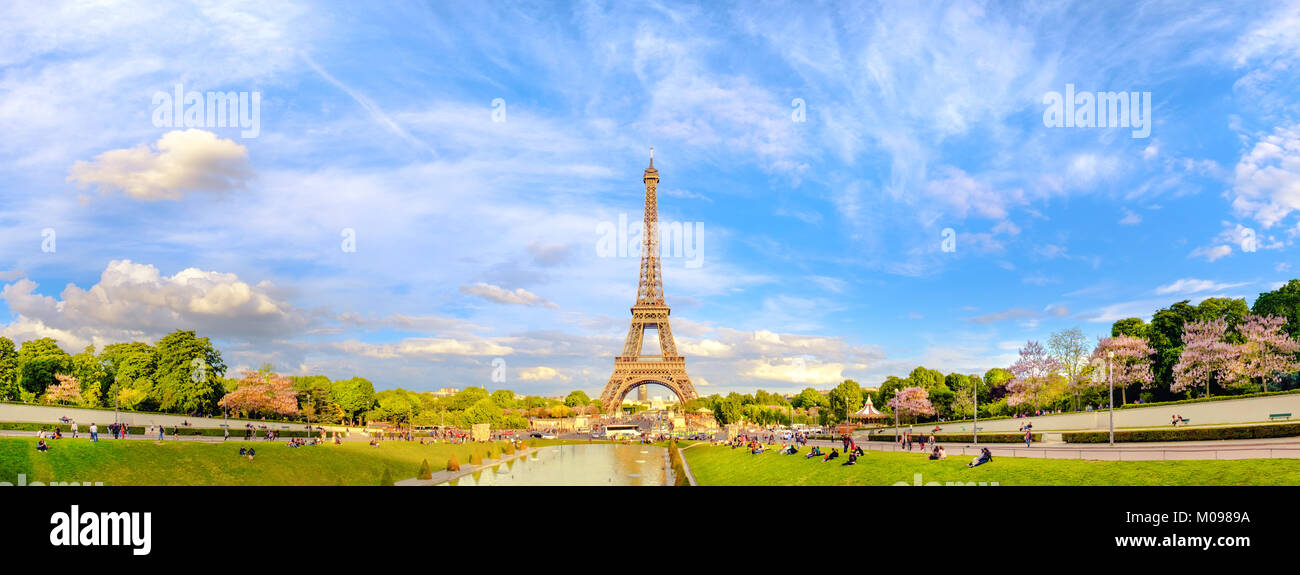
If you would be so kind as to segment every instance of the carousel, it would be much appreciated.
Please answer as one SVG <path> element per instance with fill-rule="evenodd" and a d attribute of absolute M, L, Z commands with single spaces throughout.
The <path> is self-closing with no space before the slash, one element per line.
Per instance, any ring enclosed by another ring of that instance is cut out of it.
<path fill-rule="evenodd" d="M 875 423 L 880 420 L 887 420 L 889 417 L 874 407 L 871 397 L 867 396 L 865 405 L 859 410 L 848 417 L 850 423 L 865 424 Z"/>

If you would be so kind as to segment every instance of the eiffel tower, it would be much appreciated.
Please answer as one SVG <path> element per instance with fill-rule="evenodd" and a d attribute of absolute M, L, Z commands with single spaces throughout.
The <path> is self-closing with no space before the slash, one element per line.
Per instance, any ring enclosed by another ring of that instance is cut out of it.
<path fill-rule="evenodd" d="M 644 171 L 643 181 L 645 185 L 644 223 L 639 284 L 636 303 L 631 309 L 632 319 L 622 353 L 615 357 L 615 369 L 601 395 L 602 406 L 607 413 L 617 412 L 625 396 L 634 388 L 653 383 L 665 386 L 672 390 L 683 403 L 698 397 L 685 368 L 685 357 L 678 354 L 669 322 L 670 309 L 664 299 L 660 259 L 656 192 L 659 179 L 658 172 L 653 165 L 653 148 L 651 148 L 649 167 Z M 657 330 L 660 350 L 660 355 L 642 355 L 643 338 L 646 328 Z"/>

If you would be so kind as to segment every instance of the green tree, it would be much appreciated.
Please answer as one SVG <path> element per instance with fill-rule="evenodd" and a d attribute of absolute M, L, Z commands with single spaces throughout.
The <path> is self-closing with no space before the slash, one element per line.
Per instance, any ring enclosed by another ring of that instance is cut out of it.
<path fill-rule="evenodd" d="M 1014 377 L 1010 371 L 1004 368 L 993 368 L 985 372 L 983 379 L 985 387 L 988 389 L 988 398 L 981 398 L 982 403 L 995 402 L 1002 398 L 1006 395 L 1006 386 Z"/>
<path fill-rule="evenodd" d="M 25 342 L 18 351 L 17 359 L 18 363 L 19 384 L 24 391 L 40 396 L 49 386 L 56 384 L 55 374 L 71 372 L 71 356 L 59 347 L 54 338 L 42 338 Z"/>
<path fill-rule="evenodd" d="M 80 382 L 82 389 L 81 393 L 84 404 L 92 407 L 101 405 L 103 396 L 111 383 L 107 370 L 100 359 L 96 356 L 94 346 L 92 345 L 86 347 L 82 352 L 72 356 L 71 361 L 72 375 Z"/>
<path fill-rule="evenodd" d="M 591 404 L 591 398 L 584 392 L 580 390 L 575 390 L 568 395 L 564 401 L 565 405 L 572 407 L 585 406 Z"/>
<path fill-rule="evenodd" d="M 721 425 L 726 425 L 740 422 L 743 417 L 743 406 L 738 396 L 739 394 L 731 393 L 728 397 L 714 396 L 712 408 L 715 420 Z"/>
<path fill-rule="evenodd" d="M 829 404 L 827 397 L 811 387 L 807 387 L 798 394 L 792 401 L 794 407 L 801 409 L 807 409 L 821 407 L 827 407 Z"/>
<path fill-rule="evenodd" d="M 18 355 L 15 345 L 9 338 L 0 337 L 0 399 L 15 401 L 21 397 L 19 384 Z"/>
<path fill-rule="evenodd" d="M 1287 318 L 1286 332 L 1293 338 L 1300 339 L 1300 279 L 1292 279 L 1284 285 L 1273 291 L 1261 293 L 1255 301 L 1252 307 L 1252 313 L 1260 315 L 1273 315 Z"/>
<path fill-rule="evenodd" d="M 130 395 L 135 402 L 128 407 L 146 407 L 140 405 L 153 395 L 153 380 L 156 369 L 156 350 L 147 343 L 139 342 L 108 344 L 99 355 L 99 361 L 106 371 L 103 383 L 109 387 L 102 391 L 104 406 L 118 405 L 120 391 L 127 389 L 135 389 Z"/>
<path fill-rule="evenodd" d="M 515 398 L 514 392 L 509 390 L 501 389 L 491 393 L 490 397 L 497 406 L 503 409 L 514 409 L 519 402 Z"/>
<path fill-rule="evenodd" d="M 374 407 L 375 399 L 375 390 L 373 385 L 370 381 L 360 377 L 354 377 L 349 379 L 334 381 L 331 386 L 330 399 L 341 408 L 349 419 L 358 420 Z"/>
<path fill-rule="evenodd" d="M 847 421 L 848 416 L 860 409 L 864 402 L 861 388 L 857 382 L 851 379 L 846 379 L 828 394 L 830 417 L 833 424 Z"/>
<path fill-rule="evenodd" d="M 154 393 L 159 408 L 164 411 L 183 413 L 219 413 L 217 403 L 225 393 L 221 378 L 227 370 L 220 353 L 206 337 L 197 337 L 194 331 L 177 330 L 160 339 L 156 346 L 157 358 Z"/>
<path fill-rule="evenodd" d="M 1142 318 L 1124 318 L 1113 323 L 1111 333 L 1112 337 L 1127 336 L 1143 338 L 1147 338 L 1147 331 L 1149 327 Z"/>

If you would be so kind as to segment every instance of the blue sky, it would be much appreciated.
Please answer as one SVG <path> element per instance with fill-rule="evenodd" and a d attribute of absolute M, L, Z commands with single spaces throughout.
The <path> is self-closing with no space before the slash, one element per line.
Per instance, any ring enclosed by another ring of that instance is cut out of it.
<path fill-rule="evenodd" d="M 769 3 L 325 3 L 11 5 L 0 8 L 0 332 L 20 341 L 51 335 L 70 351 L 192 328 L 217 340 L 233 369 L 271 362 L 284 372 L 369 377 L 379 388 L 504 387 L 528 394 L 601 389 L 626 332 L 637 276 L 637 258 L 599 256 L 600 225 L 639 219 L 649 146 L 660 171 L 660 218 L 703 228 L 698 258 L 666 257 L 664 279 L 678 343 L 701 393 L 827 387 L 846 377 L 870 385 L 918 366 L 969 373 L 1010 364 L 1019 345 L 1071 326 L 1105 336 L 1113 319 L 1148 314 L 1182 298 L 1253 297 L 1293 277 L 1300 215 L 1300 2 L 1194 6 L 1183 3 Z M 1044 97 L 1069 85 L 1079 92 L 1149 92 L 1151 131 L 1144 139 L 1121 127 L 1046 127 Z M 184 91 L 258 93 L 261 104 L 256 138 L 229 126 L 156 126 L 154 96 L 179 84 Z M 506 361 L 506 382 L 491 381 L 494 358 Z M 956 232 L 954 251 L 942 245 L 948 228 Z"/>

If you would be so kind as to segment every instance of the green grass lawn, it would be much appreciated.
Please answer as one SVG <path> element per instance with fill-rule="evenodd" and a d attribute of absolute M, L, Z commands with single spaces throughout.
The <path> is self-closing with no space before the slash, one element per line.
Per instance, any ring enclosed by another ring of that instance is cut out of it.
<path fill-rule="evenodd" d="M 46 440 L 52 449 L 44 454 L 36 451 L 36 438 L 0 438 L 0 481 L 18 484 L 18 474 L 26 474 L 26 482 L 102 482 L 105 486 L 122 485 L 378 485 L 386 468 L 395 481 L 415 477 L 423 460 L 427 459 L 433 472 L 444 470 L 450 456 L 455 453 L 461 465 L 467 465 L 473 452 L 486 453 L 490 446 L 498 459 L 506 443 L 456 445 L 387 441 L 374 448 L 363 442 L 346 442 L 341 445 L 331 445 L 290 448 L 283 442 L 271 442 L 232 440 L 227 442 L 165 441 L 160 444 L 150 441 L 129 440 L 125 441 L 76 439 Z M 254 447 L 257 453 L 253 461 L 238 456 L 239 447 Z"/>
<path fill-rule="evenodd" d="M 952 456 L 942 461 L 931 461 L 923 454 L 866 451 L 855 466 L 842 466 L 843 457 L 823 464 L 820 458 L 804 459 L 807 449 L 790 456 L 780 455 L 775 449 L 759 455 L 750 455 L 747 450 L 720 446 L 701 445 L 681 451 L 700 485 L 892 485 L 898 482 L 915 483 L 915 474 L 921 474 L 921 482 L 996 482 L 1003 485 L 1300 485 L 1300 459 L 1284 459 L 1124 462 L 1019 458 L 995 456 L 992 462 L 975 468 L 965 468 L 972 456 Z"/>

